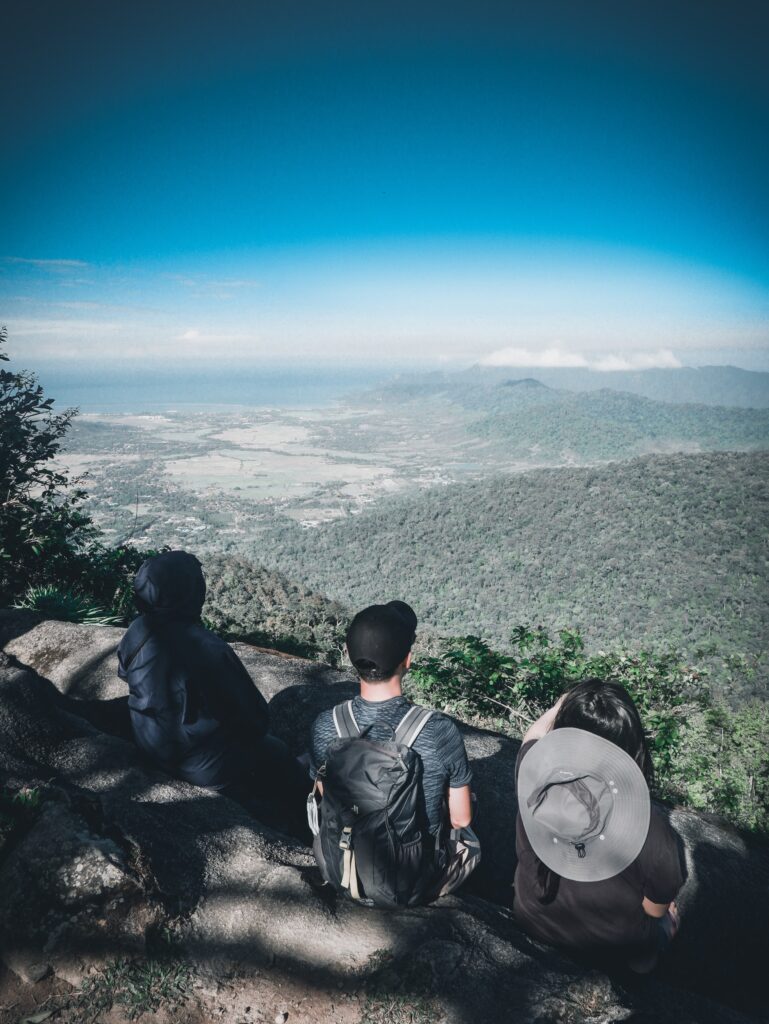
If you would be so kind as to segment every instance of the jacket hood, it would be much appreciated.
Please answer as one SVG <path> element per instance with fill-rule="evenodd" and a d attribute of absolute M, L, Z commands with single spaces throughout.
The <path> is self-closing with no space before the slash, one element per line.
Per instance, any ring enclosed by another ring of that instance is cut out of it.
<path fill-rule="evenodd" d="M 146 560 L 139 569 L 134 580 L 135 603 L 140 612 L 162 619 L 199 619 L 205 598 L 206 586 L 200 562 L 195 556 L 183 551 L 170 551 Z"/>

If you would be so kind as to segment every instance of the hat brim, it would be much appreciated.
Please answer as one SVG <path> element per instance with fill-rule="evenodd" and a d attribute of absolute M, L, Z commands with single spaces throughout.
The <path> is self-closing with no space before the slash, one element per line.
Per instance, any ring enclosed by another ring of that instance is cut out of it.
<path fill-rule="evenodd" d="M 637 858 L 647 838 L 651 810 L 648 786 L 641 770 L 633 759 L 617 745 L 604 738 L 580 729 L 562 728 L 553 730 L 535 743 L 521 762 L 517 787 L 519 811 L 526 834 L 537 857 L 549 868 L 562 877 L 576 881 L 600 881 L 619 875 Z M 613 807 L 602 833 L 604 838 L 591 840 L 585 857 L 580 858 L 573 845 L 562 840 L 554 843 L 553 831 L 536 818 L 527 802 L 532 793 L 539 791 L 554 774 L 562 770 L 579 775 L 587 773 L 612 782 Z"/>

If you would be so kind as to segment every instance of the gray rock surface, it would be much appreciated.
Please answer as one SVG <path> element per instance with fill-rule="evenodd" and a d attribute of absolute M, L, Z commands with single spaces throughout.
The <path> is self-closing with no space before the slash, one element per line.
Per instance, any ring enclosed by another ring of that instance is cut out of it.
<path fill-rule="evenodd" d="M 510 911 L 514 865 L 515 801 L 513 771 L 518 743 L 488 731 L 463 728 L 482 810 L 478 828 L 484 845 L 484 863 L 463 894 L 431 907 L 388 913 L 357 907 L 322 888 L 309 850 L 225 798 L 172 779 L 150 768 L 130 741 L 123 685 L 117 678 L 115 653 L 122 629 L 43 621 L 37 616 L 0 612 L 0 782 L 12 788 L 40 785 L 44 800 L 30 831 L 0 860 L 0 938 L 4 963 L 30 982 L 50 971 L 75 982 L 89 964 L 136 952 L 161 924 L 173 928 L 190 956 L 205 964 L 222 962 L 299 971 L 308 979 L 359 979 L 387 952 L 399 963 L 425 970 L 440 993 L 446 1019 L 457 1024 L 484 1019 L 528 1021 L 581 1020 L 739 1021 L 763 1019 L 760 962 L 769 916 L 769 866 L 766 847 L 691 812 L 671 811 L 671 819 L 685 846 L 689 877 L 681 896 L 682 930 L 666 962 L 650 981 L 632 986 L 623 976 L 578 963 L 531 941 L 517 929 Z M 319 665 L 236 644 L 235 649 L 271 705 L 274 728 L 300 754 L 315 714 L 355 691 L 345 675 Z"/>

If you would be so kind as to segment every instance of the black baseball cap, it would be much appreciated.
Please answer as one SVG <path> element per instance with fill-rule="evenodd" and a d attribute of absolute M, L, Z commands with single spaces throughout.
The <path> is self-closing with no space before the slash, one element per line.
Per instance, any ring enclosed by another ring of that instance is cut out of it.
<path fill-rule="evenodd" d="M 376 667 L 380 674 L 389 675 L 404 661 L 415 640 L 417 623 L 417 616 L 411 607 L 404 602 L 395 600 L 383 605 L 372 605 L 359 612 L 352 621 L 347 631 L 346 642 L 350 659 L 354 666 L 360 661 L 365 661 Z"/>

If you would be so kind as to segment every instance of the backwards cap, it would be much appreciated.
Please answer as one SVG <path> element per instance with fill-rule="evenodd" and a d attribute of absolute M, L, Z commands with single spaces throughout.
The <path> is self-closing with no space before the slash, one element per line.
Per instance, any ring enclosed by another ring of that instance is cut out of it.
<path fill-rule="evenodd" d="M 374 665 L 380 674 L 391 675 L 405 659 L 415 640 L 417 621 L 417 616 L 409 605 L 401 601 L 392 601 L 383 605 L 373 605 L 364 609 L 354 617 L 347 632 L 346 643 L 350 659 L 354 665 L 364 660 Z"/>

